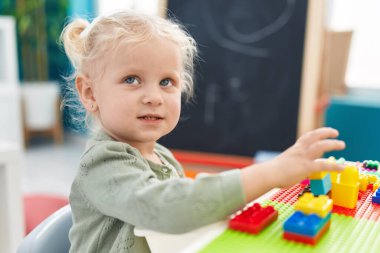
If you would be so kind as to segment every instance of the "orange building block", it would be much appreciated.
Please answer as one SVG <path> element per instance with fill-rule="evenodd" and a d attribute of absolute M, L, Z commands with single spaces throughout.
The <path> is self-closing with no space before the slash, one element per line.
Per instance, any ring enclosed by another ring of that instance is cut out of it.
<path fill-rule="evenodd" d="M 312 173 L 309 177 L 309 179 L 323 179 L 327 174 L 327 172 L 323 171 L 322 172 L 318 172 Z"/>

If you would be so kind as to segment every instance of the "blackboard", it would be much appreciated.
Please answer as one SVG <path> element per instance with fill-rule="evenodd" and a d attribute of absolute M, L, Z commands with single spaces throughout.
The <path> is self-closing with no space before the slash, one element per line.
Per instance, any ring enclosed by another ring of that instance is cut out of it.
<path fill-rule="evenodd" d="M 160 142 L 170 148 L 228 154 L 253 156 L 259 150 L 282 151 L 294 143 L 296 136 L 301 77 L 307 6 L 307 0 L 168 0 L 168 16 L 181 22 L 198 43 L 201 60 L 197 63 L 195 83 L 196 96 L 193 105 L 183 107 L 182 118 L 176 129 L 170 134 L 162 138 Z"/>

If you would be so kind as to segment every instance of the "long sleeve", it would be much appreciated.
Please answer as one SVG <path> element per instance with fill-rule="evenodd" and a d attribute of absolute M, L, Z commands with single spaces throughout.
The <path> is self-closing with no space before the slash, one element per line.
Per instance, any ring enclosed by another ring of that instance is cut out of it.
<path fill-rule="evenodd" d="M 213 175 L 200 175 L 196 179 L 180 178 L 158 178 L 157 173 L 143 157 L 133 148 L 127 144 L 113 141 L 102 141 L 91 147 L 83 156 L 80 175 L 77 181 L 78 190 L 88 200 L 87 204 L 92 206 L 105 215 L 116 218 L 132 225 L 168 233 L 182 233 L 223 219 L 245 205 L 241 183 L 241 175 L 239 170 L 233 170 Z M 163 169 L 162 174 L 171 172 Z"/>

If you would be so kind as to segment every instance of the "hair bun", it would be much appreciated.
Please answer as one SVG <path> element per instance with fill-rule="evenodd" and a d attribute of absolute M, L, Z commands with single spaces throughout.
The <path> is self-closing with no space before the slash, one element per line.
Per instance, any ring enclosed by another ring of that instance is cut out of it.
<path fill-rule="evenodd" d="M 86 36 L 82 35 L 86 33 L 86 30 L 90 25 L 88 21 L 83 19 L 76 19 L 66 26 L 63 31 L 61 35 L 61 39 L 60 39 L 64 46 L 65 51 L 74 67 L 81 70 L 80 61 L 86 53 Z"/>

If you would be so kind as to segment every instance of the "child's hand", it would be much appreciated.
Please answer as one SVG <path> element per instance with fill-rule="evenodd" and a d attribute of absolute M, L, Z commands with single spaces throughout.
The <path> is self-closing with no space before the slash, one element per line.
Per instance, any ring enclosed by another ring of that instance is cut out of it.
<path fill-rule="evenodd" d="M 328 138 L 336 138 L 339 134 L 337 130 L 325 127 L 326 128 L 320 128 L 307 133 L 299 138 L 296 143 L 270 162 L 273 175 L 276 179 L 275 184 L 279 187 L 289 187 L 301 181 L 314 172 L 322 171 L 343 170 L 342 166 L 334 163 L 330 163 L 325 160 L 319 159 L 325 152 L 336 150 L 340 150 L 345 148 L 345 142 L 338 140 Z"/>

